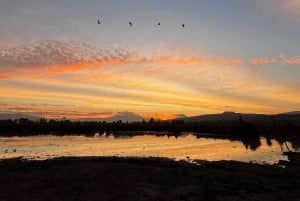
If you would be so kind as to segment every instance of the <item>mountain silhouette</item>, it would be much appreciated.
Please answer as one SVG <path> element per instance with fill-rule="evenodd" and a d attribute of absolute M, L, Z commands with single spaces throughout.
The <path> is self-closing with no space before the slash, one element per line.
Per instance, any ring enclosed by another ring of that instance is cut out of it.
<path fill-rule="evenodd" d="M 195 116 L 183 118 L 177 118 L 177 120 L 182 120 L 186 123 L 201 122 L 208 122 L 229 121 L 239 121 L 240 117 L 246 122 L 250 123 L 261 122 L 259 123 L 269 124 L 273 124 L 275 120 L 280 121 L 285 120 L 289 122 L 291 122 L 291 121 L 300 125 L 300 112 L 298 112 L 298 111 L 272 115 L 268 114 L 255 114 L 237 113 L 229 111 L 225 111 L 225 112 L 217 114 L 210 114 Z"/>
<path fill-rule="evenodd" d="M 0 113 L 0 120 L 5 120 L 10 119 L 14 120 L 15 119 L 26 119 L 36 121 L 34 120 L 38 120 L 42 117 L 36 116 L 34 116 L 21 113 Z"/>

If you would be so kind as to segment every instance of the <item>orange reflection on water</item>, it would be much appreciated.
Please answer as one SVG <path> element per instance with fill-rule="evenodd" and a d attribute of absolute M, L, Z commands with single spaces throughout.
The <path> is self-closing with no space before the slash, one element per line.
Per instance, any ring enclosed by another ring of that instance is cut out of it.
<path fill-rule="evenodd" d="M 175 138 L 174 136 L 168 137 L 169 136 L 142 135 L 131 137 L 124 137 L 118 138 L 111 136 L 107 136 L 103 135 L 91 137 L 81 136 L 43 136 L 21 137 L 12 137 L 10 138 L 0 137 L 0 159 L 18 157 L 22 157 L 32 159 L 44 159 L 63 156 L 126 156 L 149 157 L 148 156 L 173 158 L 177 160 L 184 159 L 200 159 L 213 161 L 218 160 L 226 160 L 249 161 L 264 163 L 275 163 L 279 160 L 286 160 L 286 157 L 281 155 L 283 148 L 274 140 L 272 140 L 272 146 L 268 146 L 265 139 L 261 138 L 261 146 L 254 151 L 246 149 L 242 143 L 238 141 L 233 141 L 222 139 L 202 138 L 198 139 L 191 134 Z"/>

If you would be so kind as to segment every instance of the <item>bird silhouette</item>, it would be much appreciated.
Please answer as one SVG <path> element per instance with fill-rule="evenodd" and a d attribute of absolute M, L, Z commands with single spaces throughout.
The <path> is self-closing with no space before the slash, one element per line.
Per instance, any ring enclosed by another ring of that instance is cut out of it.
<path fill-rule="evenodd" d="M 130 20 L 129 22 L 130 28 L 132 26 L 132 22 Z"/>
<path fill-rule="evenodd" d="M 161 26 L 159 25 L 161 25 L 160 21 L 157 25 Z"/>
<path fill-rule="evenodd" d="M 100 20 L 98 20 L 98 24 L 101 24 Z"/>
<path fill-rule="evenodd" d="M 183 29 L 185 26 L 185 24 L 182 24 Z"/>

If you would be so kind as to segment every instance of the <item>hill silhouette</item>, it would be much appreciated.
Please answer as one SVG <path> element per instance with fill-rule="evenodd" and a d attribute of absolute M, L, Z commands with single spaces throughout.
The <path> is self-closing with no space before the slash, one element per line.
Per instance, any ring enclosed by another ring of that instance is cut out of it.
<path fill-rule="evenodd" d="M 37 120 L 38 120 L 42 117 L 37 116 L 33 116 L 21 113 L 0 113 L 0 120 L 9 120 L 9 119 L 13 120 L 18 119 L 23 119 L 21 118 L 25 119 L 34 120 L 32 121 Z"/>
<path fill-rule="evenodd" d="M 274 120 L 281 121 L 286 121 L 295 123 L 300 126 L 300 112 L 298 112 L 298 111 L 272 115 L 266 114 L 252 114 L 238 113 L 227 111 L 224 112 L 219 114 L 211 114 L 195 116 L 192 117 L 180 118 L 177 120 L 182 120 L 186 123 L 201 122 L 208 122 L 229 121 L 238 121 L 241 116 L 244 121 L 245 121 L 249 123 L 272 124 L 274 124 Z"/>

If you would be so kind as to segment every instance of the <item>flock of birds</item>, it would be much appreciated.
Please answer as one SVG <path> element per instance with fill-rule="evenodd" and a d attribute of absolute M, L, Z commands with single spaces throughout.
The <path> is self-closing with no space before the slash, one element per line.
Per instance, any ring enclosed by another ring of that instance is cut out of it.
<path fill-rule="evenodd" d="M 130 27 L 134 26 L 132 25 L 134 24 L 130 21 L 128 22 Z M 162 24 L 160 22 L 156 25 L 160 26 Z M 98 24 L 101 24 L 101 22 L 102 21 L 98 20 Z M 183 29 L 185 26 L 185 24 L 180 25 L 182 26 Z"/>

